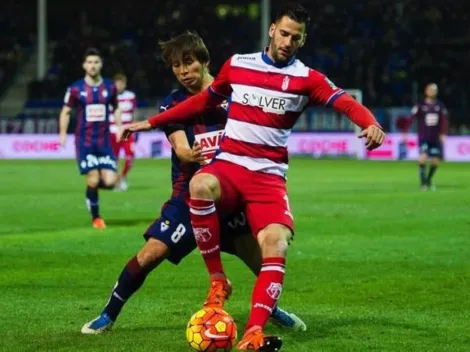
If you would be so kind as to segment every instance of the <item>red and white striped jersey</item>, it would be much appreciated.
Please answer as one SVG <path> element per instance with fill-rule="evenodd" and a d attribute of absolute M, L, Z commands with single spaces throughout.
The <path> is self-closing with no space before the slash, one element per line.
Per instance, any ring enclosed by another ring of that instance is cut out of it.
<path fill-rule="evenodd" d="M 335 86 L 326 76 L 309 68 L 295 58 L 285 65 L 279 65 L 274 62 L 263 52 L 232 56 L 224 65 L 209 89 L 210 92 L 229 98 L 229 104 L 228 119 L 225 130 L 225 135 L 221 143 L 216 159 L 229 161 L 245 167 L 250 170 L 269 173 L 285 177 L 288 169 L 288 157 L 287 142 L 292 129 L 302 112 L 310 105 L 323 105 L 330 106 L 344 91 Z"/>
<path fill-rule="evenodd" d="M 128 90 L 124 90 L 123 92 L 118 95 L 118 102 L 121 113 L 122 125 L 128 124 L 133 121 L 135 112 L 137 108 L 137 101 L 136 96 L 134 92 Z M 114 116 L 111 112 L 110 119 L 110 133 L 117 133 L 117 128 L 115 122 Z"/>

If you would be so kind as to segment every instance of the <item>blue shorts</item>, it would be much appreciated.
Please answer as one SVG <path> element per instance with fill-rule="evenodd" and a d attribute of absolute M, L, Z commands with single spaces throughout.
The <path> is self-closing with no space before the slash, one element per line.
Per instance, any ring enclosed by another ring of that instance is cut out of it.
<path fill-rule="evenodd" d="M 421 141 L 419 143 L 419 152 L 427 154 L 430 157 L 441 157 L 442 155 L 442 148 L 441 143 L 437 142 Z"/>
<path fill-rule="evenodd" d="M 100 170 L 105 169 L 117 171 L 116 164 L 116 160 L 111 146 L 107 147 L 100 147 L 96 145 L 88 146 L 81 145 L 77 145 L 76 150 L 77 154 L 76 155 L 79 171 L 81 175 L 87 174 L 91 170 L 96 169 Z"/>
<path fill-rule="evenodd" d="M 154 238 L 166 244 L 169 249 L 169 255 L 167 258 L 172 264 L 177 264 L 197 247 L 191 225 L 190 218 L 189 207 L 182 201 L 173 201 L 171 200 L 164 205 L 161 212 L 161 216 L 152 223 L 147 229 L 144 234 L 144 239 Z M 239 212 L 230 216 L 223 217 L 219 218 L 221 230 L 221 250 L 226 253 L 235 254 L 235 248 L 233 243 L 233 239 L 242 234 L 251 233 L 245 217 L 243 213 Z"/>

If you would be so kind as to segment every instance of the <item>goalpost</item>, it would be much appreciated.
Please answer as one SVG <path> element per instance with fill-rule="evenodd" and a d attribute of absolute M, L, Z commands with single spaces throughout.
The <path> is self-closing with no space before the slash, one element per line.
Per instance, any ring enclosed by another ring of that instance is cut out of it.
<path fill-rule="evenodd" d="M 362 139 L 357 138 L 355 145 L 356 157 L 359 159 L 364 159 L 365 157 L 365 150 Z M 363 97 L 362 90 L 360 89 L 343 89 L 361 104 L 363 103 Z M 355 125 L 354 132 L 356 136 L 360 134 L 361 130 L 361 128 Z"/>

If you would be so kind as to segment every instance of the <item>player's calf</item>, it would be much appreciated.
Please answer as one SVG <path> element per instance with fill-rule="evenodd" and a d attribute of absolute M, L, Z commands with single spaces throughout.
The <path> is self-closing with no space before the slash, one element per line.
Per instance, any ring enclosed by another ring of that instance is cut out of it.
<path fill-rule="evenodd" d="M 105 332 L 111 329 L 114 323 L 118 317 L 123 307 L 128 300 L 143 284 L 149 273 L 165 260 L 169 253 L 168 247 L 162 242 L 151 237 L 135 257 L 131 258 L 122 271 L 110 295 L 110 297 L 100 316 L 89 322 L 84 325 L 81 330 L 83 334 L 97 334 Z"/>
<path fill-rule="evenodd" d="M 282 292 L 283 283 L 285 271 L 285 259 L 289 241 L 292 235 L 291 231 L 288 227 L 278 224 L 271 224 L 261 231 L 258 235 L 258 240 L 260 245 L 263 258 L 263 264 L 252 294 L 252 305 L 249 319 L 245 330 L 247 334 L 257 329 L 263 329 L 276 306 Z"/>

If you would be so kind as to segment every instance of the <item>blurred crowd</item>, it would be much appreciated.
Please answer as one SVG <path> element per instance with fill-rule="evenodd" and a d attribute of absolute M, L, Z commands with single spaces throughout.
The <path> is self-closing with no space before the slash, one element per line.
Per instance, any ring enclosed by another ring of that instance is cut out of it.
<path fill-rule="evenodd" d="M 0 98 L 5 91 L 7 87 L 11 84 L 18 69 L 24 61 L 26 54 L 32 50 L 35 39 L 34 10 L 23 15 L 20 22 L 18 14 L 24 13 L 24 6 L 11 0 L 3 0 L 0 4 L 0 94 Z"/>
<path fill-rule="evenodd" d="M 365 103 L 371 106 L 397 106 L 413 104 L 421 94 L 424 85 L 432 80 L 439 85 L 441 97 L 451 110 L 456 123 L 466 121 L 470 105 L 469 93 L 466 88 L 469 72 L 470 52 L 466 49 L 470 43 L 470 12 L 463 2 L 423 2 L 416 0 L 359 0 L 347 2 L 340 0 L 303 1 L 312 14 L 312 22 L 307 41 L 299 56 L 308 65 L 328 75 L 338 86 L 362 89 Z M 153 2 L 118 0 L 68 2 L 48 0 L 49 36 L 51 43 L 50 67 L 45 81 L 30 83 L 30 98 L 57 98 L 62 96 L 66 86 L 82 76 L 81 59 L 86 46 L 97 46 L 104 55 L 106 76 L 121 71 L 128 75 L 130 86 L 143 98 L 153 98 L 166 94 L 175 84 L 171 74 L 160 59 L 158 42 L 187 29 L 197 30 L 204 39 L 212 55 L 211 69 L 215 74 L 225 59 L 235 52 L 251 52 L 259 49 L 260 27 L 260 1 L 242 0 L 222 2 L 215 0 L 197 0 L 183 3 L 161 0 Z M 3 40 L 10 41 L 12 56 L 18 55 L 15 42 L 7 33 L 23 33 L 23 39 L 27 37 L 25 21 L 10 20 L 8 31 L 1 33 Z M 5 74 L 3 44 L 2 46 L 0 77 Z M 271 0 L 273 13 L 285 1 Z M 2 24 L 9 21 L 3 15 Z"/>

